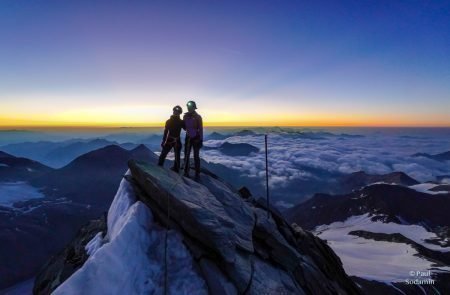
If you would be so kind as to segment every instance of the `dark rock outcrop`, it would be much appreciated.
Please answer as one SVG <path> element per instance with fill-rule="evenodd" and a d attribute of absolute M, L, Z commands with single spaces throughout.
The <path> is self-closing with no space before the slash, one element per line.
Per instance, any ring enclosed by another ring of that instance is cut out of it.
<path fill-rule="evenodd" d="M 213 175 L 203 173 L 200 183 L 182 177 L 172 172 L 153 165 L 140 162 L 130 161 L 129 165 L 135 189 L 139 199 L 149 206 L 162 223 L 168 224 L 182 233 L 186 245 L 193 255 L 203 273 L 211 294 L 254 294 L 258 293 L 277 294 L 358 294 L 359 290 L 344 272 L 341 261 L 324 242 L 299 228 L 293 228 L 275 211 L 270 208 L 268 213 L 262 202 L 258 202 L 251 198 L 244 199 L 240 197 L 239 192 Z M 167 218 L 167 206 L 170 202 L 170 219 Z"/>
<path fill-rule="evenodd" d="M 99 218 L 101 219 L 91 221 L 80 229 L 76 236 L 62 252 L 54 256 L 46 263 L 38 274 L 35 280 L 35 284 L 33 290 L 33 294 L 49 294 L 53 291 L 63 282 L 68 278 L 78 269 L 84 264 L 88 257 L 85 248 L 89 241 L 99 232 L 106 233 L 106 217 Z"/>

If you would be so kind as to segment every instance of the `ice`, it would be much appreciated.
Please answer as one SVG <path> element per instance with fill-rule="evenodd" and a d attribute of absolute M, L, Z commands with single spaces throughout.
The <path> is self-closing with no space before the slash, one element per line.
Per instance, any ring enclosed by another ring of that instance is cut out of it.
<path fill-rule="evenodd" d="M 7 207 L 12 207 L 15 202 L 38 198 L 43 198 L 45 197 L 39 190 L 25 182 L 0 182 L 0 205 Z"/>
<path fill-rule="evenodd" d="M 399 224 L 391 222 L 387 223 L 384 223 L 380 221 L 372 221 L 368 212 L 365 215 L 353 216 L 342 222 L 335 222 L 329 225 L 323 225 L 315 228 L 315 232 L 320 232 L 323 230 L 327 230 L 336 228 L 349 230 L 347 232 L 358 230 L 363 230 L 375 233 L 384 233 L 388 234 L 399 233 L 419 244 L 420 244 L 429 249 L 437 251 L 446 252 L 450 252 L 450 247 L 441 247 L 441 246 L 426 242 L 427 239 L 438 240 L 439 238 L 435 233 L 428 231 L 423 227 L 419 225 L 409 224 Z"/>
<path fill-rule="evenodd" d="M 88 255 L 90 256 L 94 255 L 97 250 L 102 246 L 103 242 L 102 232 L 100 232 L 95 235 L 95 236 L 85 247 L 85 249 Z"/>
<path fill-rule="evenodd" d="M 54 291 L 54 294 L 164 294 L 165 264 L 165 244 L 166 230 L 154 222 L 151 210 L 144 204 L 136 200 L 133 190 L 127 180 L 123 179 L 108 213 L 108 231 L 104 242 L 100 243 L 101 237 L 99 232 L 86 247 L 91 251 L 88 259 L 82 267 Z M 169 294 L 207 294 L 207 288 L 205 283 L 194 268 L 193 259 L 184 245 L 180 236 L 171 230 L 168 234 L 168 245 L 167 266 Z"/>
<path fill-rule="evenodd" d="M 414 241 L 431 249 L 446 252 L 450 249 L 427 243 L 423 240 L 437 236 L 435 234 L 427 231 L 422 226 L 390 223 L 375 222 L 371 220 L 368 214 L 358 216 L 353 216 L 342 222 L 335 222 L 329 225 L 321 225 L 313 231 L 321 238 L 327 240 L 330 246 L 342 260 L 345 271 L 349 274 L 371 280 L 375 280 L 385 282 L 398 282 L 410 278 L 410 271 L 417 270 L 450 271 L 450 267 L 443 267 L 437 268 L 433 262 L 421 257 L 417 256 L 418 252 L 408 244 L 382 241 L 376 241 L 371 239 L 367 239 L 348 234 L 350 231 L 361 230 L 377 233 L 400 233 Z"/>

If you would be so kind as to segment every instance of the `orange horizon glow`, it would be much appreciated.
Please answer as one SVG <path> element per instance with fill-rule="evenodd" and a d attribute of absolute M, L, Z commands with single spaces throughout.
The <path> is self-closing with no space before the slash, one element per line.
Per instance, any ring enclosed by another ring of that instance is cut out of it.
<path fill-rule="evenodd" d="M 292 120 L 268 121 L 213 121 L 204 120 L 204 127 L 275 127 L 273 126 L 282 127 L 395 127 L 412 127 L 422 128 L 420 127 L 450 128 L 450 123 L 442 122 L 416 122 L 406 121 L 384 120 L 377 121 L 375 120 L 341 120 L 330 121 L 332 120 L 300 120 L 296 121 Z M 90 129 L 101 128 L 133 128 L 160 127 L 164 126 L 165 120 L 158 122 L 69 122 L 47 121 L 2 120 L 0 117 L 0 129 L 21 128 L 84 128 Z"/>

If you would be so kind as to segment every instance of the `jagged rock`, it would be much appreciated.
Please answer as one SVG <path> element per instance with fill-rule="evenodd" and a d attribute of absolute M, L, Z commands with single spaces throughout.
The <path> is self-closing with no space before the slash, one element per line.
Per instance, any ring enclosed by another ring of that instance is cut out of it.
<path fill-rule="evenodd" d="M 72 242 L 60 253 L 52 257 L 44 266 L 35 279 L 35 284 L 33 290 L 33 294 L 49 294 L 55 290 L 59 285 L 72 275 L 75 271 L 81 267 L 88 258 L 88 254 L 85 249 L 86 246 L 92 238 L 100 232 L 102 233 L 106 233 L 106 219 L 104 216 L 97 220 L 93 220 L 81 228 Z"/>
<path fill-rule="evenodd" d="M 171 217 L 179 222 L 180 226 L 192 236 L 203 243 L 208 247 L 217 251 L 225 258 L 226 262 L 233 263 L 235 259 L 235 248 L 239 247 L 248 251 L 252 252 L 251 230 L 254 223 L 254 218 L 249 209 L 243 205 L 243 201 L 238 197 L 232 198 L 232 193 L 224 186 L 211 177 L 203 176 L 206 185 L 215 182 L 220 186 L 220 196 L 215 196 L 207 187 L 170 171 L 151 164 L 146 164 L 142 162 L 130 161 L 129 166 L 133 177 L 145 192 L 155 200 L 159 206 L 167 210 L 168 203 L 171 207 Z M 229 203 L 235 201 L 232 207 L 223 205 Z"/>
<path fill-rule="evenodd" d="M 295 231 L 290 227 L 279 213 L 271 209 L 268 217 L 263 201 L 245 201 L 236 190 L 216 177 L 203 173 L 199 184 L 167 170 L 162 169 L 154 165 L 140 162 L 130 161 L 129 166 L 137 186 L 147 194 L 142 197 L 152 199 L 163 211 L 167 210 L 168 200 L 170 204 L 171 217 L 182 231 L 183 235 L 192 238 L 201 247 L 210 248 L 204 253 L 215 252 L 219 256 L 209 261 L 216 264 L 217 269 L 221 269 L 232 282 L 239 293 L 257 294 L 290 294 L 315 293 L 328 294 L 339 293 L 357 294 L 359 290 L 343 271 L 341 262 L 326 244 L 311 234 L 297 240 Z M 217 234 L 219 223 L 225 233 Z M 304 246 L 312 249 L 303 249 L 299 246 L 303 240 Z M 221 249 L 225 238 L 227 250 Z M 298 279 L 301 269 L 303 279 Z M 199 235 L 200 228 L 203 236 Z"/>
<path fill-rule="evenodd" d="M 137 205 L 148 208 L 157 223 L 175 233 L 191 256 L 193 276 L 201 276 L 204 283 L 198 283 L 206 288 L 211 294 L 359 294 L 360 290 L 344 272 L 341 262 L 325 242 L 298 227 L 291 227 L 280 214 L 271 208 L 266 208 L 265 204 L 252 198 L 244 199 L 238 191 L 209 172 L 205 171 L 201 174 L 200 182 L 196 182 L 153 164 L 133 161 L 129 161 L 130 174 L 125 180 L 133 189 L 135 196 L 119 202 L 115 200 L 109 212 L 123 206 L 122 211 Z M 116 221 L 108 219 L 108 233 L 106 237 L 112 240 L 121 233 L 116 229 Z M 95 265 L 95 258 L 101 257 L 102 247 L 93 257 L 84 264 L 95 271 L 109 265 Z M 69 280 L 58 290 L 60 294 L 63 290 L 75 290 Z M 149 259 L 153 265 L 158 254 L 154 253 L 143 259 Z M 147 225 L 141 229 L 157 231 L 154 225 Z M 81 279 L 87 272 L 73 280 L 77 284 L 83 283 Z M 151 288 L 157 288 L 158 280 L 154 279 Z M 57 286 L 61 281 L 45 282 Z M 99 290 L 97 286 L 83 290 Z M 205 291 L 199 289 L 193 292 L 200 294 Z M 161 250 L 149 249 L 150 253 Z M 116 198 L 121 197 L 119 191 Z M 127 213 L 128 218 L 134 217 Z M 55 267 L 49 264 L 48 268 Z M 112 230 L 113 236 L 109 237 Z M 112 281 L 107 284 L 116 283 Z"/>

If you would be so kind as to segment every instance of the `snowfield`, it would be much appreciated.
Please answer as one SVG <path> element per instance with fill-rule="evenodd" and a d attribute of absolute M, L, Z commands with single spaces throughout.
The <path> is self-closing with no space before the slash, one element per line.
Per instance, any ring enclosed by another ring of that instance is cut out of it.
<path fill-rule="evenodd" d="M 367 239 L 348 234 L 349 232 L 357 230 L 363 230 L 375 233 L 399 233 L 412 240 L 430 249 L 445 252 L 450 251 L 450 247 L 445 248 L 440 246 L 428 243 L 424 240 L 429 239 L 438 238 L 434 233 L 426 231 L 423 227 L 416 225 L 408 225 L 392 223 L 383 223 L 379 221 L 372 221 L 368 214 L 357 216 L 353 216 L 342 222 L 337 222 L 327 225 L 322 225 L 315 228 L 314 231 L 319 237 L 326 240 L 330 246 L 342 260 L 345 270 L 348 274 L 371 280 L 375 280 L 388 283 L 404 281 L 406 279 L 410 278 L 410 271 L 415 270 L 438 272 L 441 271 L 450 271 L 450 267 L 443 267 L 437 268 L 433 262 L 415 255 L 419 253 L 414 248 L 407 244 L 382 241 L 376 241 L 371 239 Z"/>
<path fill-rule="evenodd" d="M 38 198 L 43 198 L 45 197 L 39 190 L 25 182 L 0 182 L 0 205 L 6 207 L 13 208 L 13 205 L 15 202 Z"/>
<path fill-rule="evenodd" d="M 155 223 L 150 209 L 144 204 L 136 199 L 131 185 L 123 179 L 108 213 L 108 233 L 98 233 L 85 247 L 90 256 L 83 266 L 66 281 L 55 290 L 53 294 L 164 294 L 165 267 L 164 258 L 164 245 L 166 230 Z M 194 269 L 193 259 L 176 232 L 170 231 L 168 235 L 168 278 L 169 294 L 207 294 L 207 287 L 204 281 Z"/>

